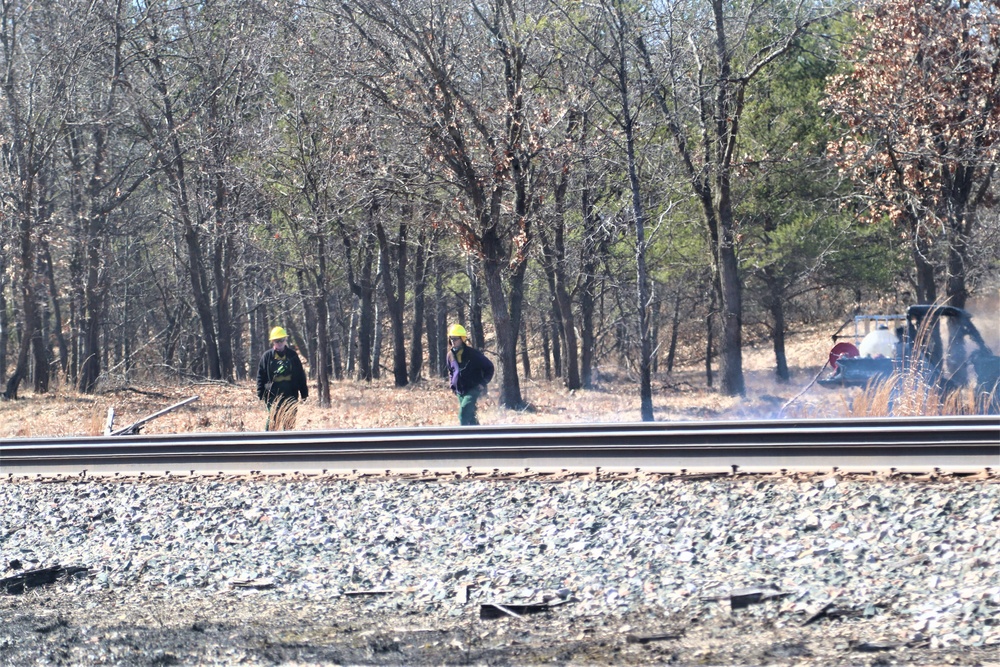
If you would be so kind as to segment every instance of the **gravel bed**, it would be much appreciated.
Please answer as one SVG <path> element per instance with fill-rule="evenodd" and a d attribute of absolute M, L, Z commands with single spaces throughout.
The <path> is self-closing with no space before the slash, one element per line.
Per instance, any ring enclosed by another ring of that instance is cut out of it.
<path fill-rule="evenodd" d="M 0 580 L 43 566 L 85 566 L 88 570 L 15 595 L 0 588 L 0 663 L 7 664 L 590 664 L 1000 664 L 1000 485 L 994 480 L 925 483 L 829 477 L 737 477 L 693 481 L 637 476 L 630 479 L 499 480 L 483 479 L 408 480 L 320 478 L 127 481 L 100 479 L 53 483 L 14 481 L 0 482 Z"/>

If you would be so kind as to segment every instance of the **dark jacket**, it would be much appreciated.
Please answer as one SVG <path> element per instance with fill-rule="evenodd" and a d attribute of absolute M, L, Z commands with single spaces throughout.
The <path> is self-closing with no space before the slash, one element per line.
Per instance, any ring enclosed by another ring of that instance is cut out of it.
<path fill-rule="evenodd" d="M 300 359 L 294 349 L 286 345 L 284 350 L 279 354 L 273 348 L 266 351 L 262 356 L 258 365 L 257 380 L 257 396 L 269 405 L 279 397 L 293 398 L 297 399 L 300 394 L 303 400 L 308 397 L 308 390 L 307 379 Z"/>
<path fill-rule="evenodd" d="M 450 348 L 447 357 L 451 390 L 458 395 L 463 395 L 481 385 L 485 385 L 492 380 L 495 371 L 494 364 L 481 352 L 465 344 L 457 353 Z"/>

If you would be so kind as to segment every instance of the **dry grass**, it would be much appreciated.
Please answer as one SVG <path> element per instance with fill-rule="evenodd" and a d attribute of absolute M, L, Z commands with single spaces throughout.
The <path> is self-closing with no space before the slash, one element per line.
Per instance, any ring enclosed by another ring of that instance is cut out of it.
<path fill-rule="evenodd" d="M 0 438 L 11 438 L 102 434 L 109 408 L 115 409 L 115 428 L 120 428 L 193 395 L 200 399 L 143 426 L 142 433 L 225 432 L 263 431 L 267 415 L 263 402 L 257 401 L 252 381 L 236 385 L 213 383 L 140 386 L 89 396 L 59 387 L 42 396 L 22 389 L 23 400 L 0 403 Z M 774 381 L 772 352 L 768 344 L 745 350 L 744 363 L 747 392 L 745 397 L 728 397 L 706 387 L 701 367 L 681 369 L 669 376 L 654 377 L 654 409 L 656 420 L 742 420 L 780 417 L 803 418 L 843 417 L 885 414 L 889 402 L 880 389 L 866 394 L 856 389 L 830 390 L 811 384 L 826 359 L 830 346 L 829 333 L 835 326 L 800 333 L 789 340 L 787 348 L 792 379 L 786 384 Z M 332 383 L 332 407 L 319 408 L 314 395 L 298 409 L 296 429 L 307 430 L 457 425 L 457 403 L 443 380 L 425 381 L 397 390 L 388 379 L 368 384 L 349 381 Z M 596 389 L 569 392 L 556 381 L 522 380 L 522 395 L 530 406 L 521 412 L 503 409 L 497 405 L 497 388 L 480 401 L 479 417 L 482 424 L 630 422 L 640 420 L 637 379 L 624 371 L 601 371 Z M 904 414 L 931 414 L 935 397 L 927 395 L 917 400 L 917 392 L 909 391 L 916 401 Z M 935 410 L 950 413 L 966 411 L 953 397 L 935 403 Z M 900 415 L 901 404 L 897 401 L 893 409 Z"/>
<path fill-rule="evenodd" d="M 995 398 L 992 394 L 978 394 L 970 387 L 947 393 L 937 386 L 926 382 L 923 376 L 916 372 L 894 374 L 884 381 L 858 392 L 851 404 L 850 415 L 855 417 L 968 415 L 983 414 Z"/>
<path fill-rule="evenodd" d="M 109 408 L 114 408 L 116 430 L 191 396 L 198 395 L 199 400 L 156 419 L 144 426 L 141 433 L 221 432 L 264 431 L 267 414 L 262 402 L 256 400 L 252 383 L 238 385 L 204 384 L 142 388 L 148 395 L 125 389 L 89 397 L 60 389 L 45 395 L 25 394 L 22 400 L 0 404 L 0 438 L 84 435 L 101 435 Z M 371 383 L 335 382 L 332 387 L 332 406 L 320 408 L 313 396 L 298 408 L 296 429 L 305 430 L 457 425 L 457 402 L 443 382 L 423 382 L 397 390 L 389 381 Z M 521 412 L 499 408 L 495 388 L 478 403 L 481 424 L 508 424 L 639 421 L 639 400 L 633 385 L 624 376 L 606 381 L 601 389 L 569 392 L 555 382 L 523 382 L 521 391 L 529 406 Z M 720 396 L 718 392 L 681 385 L 674 390 L 660 386 L 654 391 L 654 408 L 657 420 L 676 420 L 771 417 L 785 400 L 778 393 L 750 391 L 745 399 Z M 794 416 L 804 416 L 799 409 Z"/>

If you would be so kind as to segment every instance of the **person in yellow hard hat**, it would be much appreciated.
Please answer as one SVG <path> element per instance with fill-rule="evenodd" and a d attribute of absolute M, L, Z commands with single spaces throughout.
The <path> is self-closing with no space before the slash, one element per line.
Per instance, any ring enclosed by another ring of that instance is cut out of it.
<path fill-rule="evenodd" d="M 449 372 L 450 387 L 459 399 L 459 421 L 461 425 L 478 425 L 476 402 L 481 395 L 486 392 L 487 384 L 492 380 L 495 370 L 493 363 L 480 351 L 467 344 L 468 335 L 464 327 L 455 323 L 448 330 L 450 348 L 447 357 Z"/>
<path fill-rule="evenodd" d="M 300 395 L 303 402 L 308 396 L 308 385 L 302 363 L 296 352 L 287 342 L 288 334 L 283 327 L 275 326 L 270 333 L 271 348 L 263 354 L 258 365 L 257 380 L 257 397 L 265 402 L 268 412 L 266 431 L 294 429 Z"/>

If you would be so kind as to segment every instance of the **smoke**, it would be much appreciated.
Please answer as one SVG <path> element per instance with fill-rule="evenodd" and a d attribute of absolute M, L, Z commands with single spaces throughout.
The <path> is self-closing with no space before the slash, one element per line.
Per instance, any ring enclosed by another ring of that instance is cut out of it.
<path fill-rule="evenodd" d="M 973 316 L 973 322 L 987 344 L 995 354 L 1000 354 L 1000 286 L 986 293 L 977 295 L 968 300 L 966 310 Z"/>

